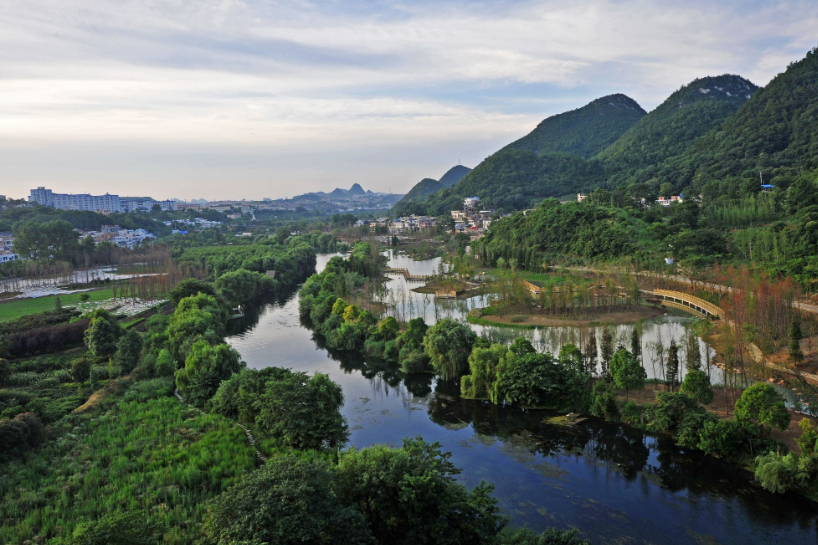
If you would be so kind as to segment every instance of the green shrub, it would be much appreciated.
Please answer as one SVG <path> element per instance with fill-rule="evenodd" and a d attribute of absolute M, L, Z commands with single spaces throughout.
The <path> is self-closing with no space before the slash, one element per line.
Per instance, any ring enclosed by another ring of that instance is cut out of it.
<path fill-rule="evenodd" d="M 735 419 L 751 431 L 761 433 L 766 433 L 770 427 L 783 430 L 788 427 L 791 418 L 783 399 L 778 393 L 773 386 L 767 383 L 756 383 L 747 388 L 742 394 L 740 399 L 736 402 L 734 410 Z"/>
<path fill-rule="evenodd" d="M 814 454 L 816 447 L 816 442 L 818 442 L 818 432 L 811 422 L 809 418 L 802 418 L 799 424 L 801 431 L 801 435 L 796 440 L 803 454 Z"/>
<path fill-rule="evenodd" d="M 434 369 L 431 367 L 429 358 L 423 351 L 405 348 L 400 351 L 399 359 L 402 371 L 407 374 L 424 373 L 433 373 Z"/>
<path fill-rule="evenodd" d="M 619 419 L 620 415 L 619 407 L 617 403 L 616 397 L 608 388 L 604 381 L 599 381 L 594 386 L 592 390 L 592 402 L 590 411 L 592 415 L 609 420 L 614 421 Z"/>
<path fill-rule="evenodd" d="M 657 402 L 647 407 L 645 411 L 646 425 L 646 429 L 653 432 L 666 432 L 675 433 L 685 415 L 691 412 L 703 411 L 703 409 L 697 405 L 696 401 L 690 397 L 684 394 L 676 392 L 659 392 L 657 395 Z"/>
<path fill-rule="evenodd" d="M 637 427 L 641 427 L 642 423 L 642 409 L 632 400 L 626 402 L 621 411 L 621 420 L 630 425 Z"/>
<path fill-rule="evenodd" d="M 91 362 L 85 358 L 82 357 L 75 360 L 71 363 L 71 374 L 75 382 L 83 382 L 89 379 L 91 368 Z"/>
<path fill-rule="evenodd" d="M 45 432 L 43 424 L 37 416 L 31 413 L 23 413 L 17 415 L 12 419 L 0 420 L 0 458 L 5 457 L 18 456 L 31 449 L 41 444 L 45 439 Z"/>
<path fill-rule="evenodd" d="M 675 438 L 678 445 L 689 448 L 699 448 L 699 444 L 701 440 L 700 434 L 705 425 L 709 423 L 718 421 L 718 417 L 714 414 L 704 411 L 691 411 L 683 417 L 679 425 Z"/>
<path fill-rule="evenodd" d="M 755 479 L 767 490 L 777 493 L 804 490 L 814 481 L 816 473 L 816 461 L 814 457 L 808 456 L 801 456 L 791 453 L 782 456 L 776 452 L 769 452 L 764 455 L 758 456 L 755 461 Z"/>
<path fill-rule="evenodd" d="M 689 369 L 681 386 L 681 391 L 687 394 L 700 403 L 706 405 L 712 402 L 714 397 L 709 376 L 701 370 L 695 369 Z"/>
<path fill-rule="evenodd" d="M 716 457 L 731 461 L 738 462 L 743 458 L 744 452 L 743 448 L 746 443 L 746 433 L 740 424 L 732 421 L 719 420 L 705 423 L 699 433 L 700 437 L 698 448 L 706 453 Z"/>
<path fill-rule="evenodd" d="M 174 374 L 176 370 L 176 363 L 168 349 L 162 349 L 156 358 L 156 375 L 161 377 L 164 376 L 169 376 Z"/>

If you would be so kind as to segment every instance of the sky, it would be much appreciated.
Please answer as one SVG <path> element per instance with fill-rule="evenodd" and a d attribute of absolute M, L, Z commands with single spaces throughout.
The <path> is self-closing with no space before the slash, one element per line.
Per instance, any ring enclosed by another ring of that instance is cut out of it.
<path fill-rule="evenodd" d="M 58 192 L 112 193 L 163 198 L 250 199 L 275 198 L 360 184 L 366 189 L 404 193 L 423 177 L 438 178 L 458 162 L 472 168 L 502 146 L 525 135 L 543 119 L 613 93 L 625 93 L 650 111 L 677 89 L 695 78 L 731 72 L 762 86 L 818 44 L 818 4 L 815 0 L 769 1 L 642 1 L 638 0 L 522 1 L 418 1 L 92 0 L 3 0 L 0 4 L 0 194 L 20 198 L 41 184 Z"/>

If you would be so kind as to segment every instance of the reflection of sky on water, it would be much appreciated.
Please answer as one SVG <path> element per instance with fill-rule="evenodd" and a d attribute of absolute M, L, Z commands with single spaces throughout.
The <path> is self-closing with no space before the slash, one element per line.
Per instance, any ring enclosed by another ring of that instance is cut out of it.
<path fill-rule="evenodd" d="M 297 295 L 264 307 L 256 315 L 249 311 L 244 323 L 232 323 L 235 333 L 228 339 L 252 369 L 278 365 L 309 373 L 324 372 L 343 387 L 346 401 L 343 410 L 351 430 L 350 444 L 362 447 L 378 443 L 399 445 L 404 437 L 421 435 L 428 441 L 439 441 L 444 449 L 453 453 L 453 462 L 464 471 L 458 479 L 471 487 L 483 479 L 495 485 L 495 495 L 514 524 L 527 524 L 538 530 L 548 526 L 576 526 L 596 545 L 607 543 L 750 544 L 785 543 L 789 545 L 816 542 L 814 505 L 792 496 L 775 496 L 758 489 L 744 470 L 677 448 L 670 439 L 591 419 L 571 427 L 544 424 L 547 413 L 495 406 L 488 403 L 459 399 L 455 385 L 436 381 L 430 375 L 404 377 L 396 366 L 346 353 L 332 353 L 323 347 L 323 341 L 299 322 Z M 570 331 L 549 333 L 548 343 L 570 342 Z M 329 257 L 320 256 L 318 267 L 323 267 Z M 683 321 L 670 323 L 683 329 Z"/>
<path fill-rule="evenodd" d="M 471 309 L 489 305 L 487 295 L 480 295 L 465 299 L 436 299 L 433 295 L 414 292 L 413 289 L 422 286 L 424 282 L 408 281 L 401 275 L 390 275 L 385 285 L 386 290 L 378 299 L 387 305 L 389 314 L 403 320 L 421 317 L 430 325 L 443 318 L 451 318 L 463 321 Z M 604 326 L 587 327 L 567 326 L 538 328 L 490 327 L 472 324 L 473 329 L 493 342 L 508 343 L 521 336 L 527 338 L 539 351 L 557 354 L 564 344 L 572 343 L 584 350 L 585 343 L 592 329 L 600 346 Z M 688 327 L 694 322 L 694 318 L 681 311 L 668 309 L 667 313 L 663 316 L 643 322 L 641 342 L 642 346 L 642 361 L 649 378 L 663 378 L 662 366 L 655 343 L 660 342 L 667 349 L 672 339 L 680 345 Z M 416 262 L 407 256 L 390 251 L 388 266 L 395 268 L 406 268 L 411 274 L 426 275 L 437 274 L 441 261 L 440 257 Z M 612 325 L 615 349 L 619 344 L 630 350 L 632 332 L 636 324 Z M 710 373 L 713 384 L 722 383 L 723 372 L 718 368 L 711 365 Z M 699 348 L 703 368 L 706 372 L 706 346 L 700 339 Z M 598 353 L 597 362 L 602 358 Z"/>

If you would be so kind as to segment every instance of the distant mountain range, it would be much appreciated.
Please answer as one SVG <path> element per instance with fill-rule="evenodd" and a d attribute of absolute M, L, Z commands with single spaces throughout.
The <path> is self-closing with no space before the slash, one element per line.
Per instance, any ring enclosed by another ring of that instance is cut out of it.
<path fill-rule="evenodd" d="M 348 189 L 336 188 L 332 191 L 328 193 L 322 192 L 314 192 L 298 195 L 292 198 L 294 200 L 304 199 L 309 200 L 318 200 L 323 199 L 342 200 L 353 199 L 357 197 L 372 196 L 385 196 L 390 194 L 378 192 L 373 192 L 370 190 L 364 190 L 360 184 L 355 183 Z"/>
<path fill-rule="evenodd" d="M 706 194 L 714 198 L 733 195 L 741 184 L 758 184 L 759 171 L 767 183 L 786 187 L 801 172 L 818 169 L 818 54 L 813 50 L 802 60 L 792 63 L 763 89 L 736 74 L 699 78 L 679 89 L 648 114 L 633 100 L 622 94 L 607 95 L 575 110 L 544 119 L 532 132 L 496 151 L 449 188 L 431 179 L 423 179 L 392 209 L 395 214 L 411 213 L 442 214 L 461 207 L 463 196 L 477 195 L 486 206 L 504 212 L 528 208 L 544 199 L 588 192 L 599 187 L 634 195 L 658 195 L 664 192 Z"/>

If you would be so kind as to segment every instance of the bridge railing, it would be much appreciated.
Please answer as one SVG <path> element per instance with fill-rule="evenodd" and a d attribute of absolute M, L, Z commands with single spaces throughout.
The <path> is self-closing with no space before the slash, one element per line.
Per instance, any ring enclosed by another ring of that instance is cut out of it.
<path fill-rule="evenodd" d="M 650 292 L 664 299 L 668 299 L 688 305 L 698 309 L 705 314 L 719 318 L 722 318 L 722 310 L 717 306 L 701 298 L 684 293 L 670 290 L 657 289 Z"/>

